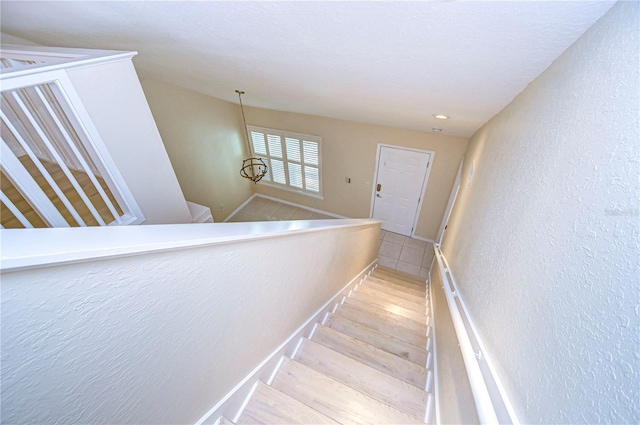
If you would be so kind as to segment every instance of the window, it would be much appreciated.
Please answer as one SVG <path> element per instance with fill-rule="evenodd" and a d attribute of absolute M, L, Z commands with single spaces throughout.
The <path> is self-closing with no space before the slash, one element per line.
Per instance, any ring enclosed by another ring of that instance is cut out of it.
<path fill-rule="evenodd" d="M 264 159 L 268 167 L 268 172 L 262 180 L 266 184 L 315 196 L 322 196 L 321 183 L 321 137 L 252 126 L 247 126 L 251 143 L 253 154 Z"/>

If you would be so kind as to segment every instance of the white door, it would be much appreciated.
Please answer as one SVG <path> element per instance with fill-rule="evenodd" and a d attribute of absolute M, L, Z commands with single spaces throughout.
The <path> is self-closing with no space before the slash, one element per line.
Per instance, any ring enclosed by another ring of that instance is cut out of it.
<path fill-rule="evenodd" d="M 382 229 L 411 237 L 423 191 L 426 186 L 427 171 L 431 160 L 431 154 L 427 152 L 384 146 L 380 146 L 378 165 L 374 187 L 374 197 L 372 217 L 382 221 Z"/>

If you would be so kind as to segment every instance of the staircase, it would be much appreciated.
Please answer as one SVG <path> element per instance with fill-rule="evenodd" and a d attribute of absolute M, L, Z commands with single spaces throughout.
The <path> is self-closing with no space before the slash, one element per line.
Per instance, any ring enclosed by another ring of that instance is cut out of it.
<path fill-rule="evenodd" d="M 428 298 L 425 283 L 410 275 L 378 266 L 375 271 L 315 330 L 310 339 L 303 339 L 293 358 L 284 358 L 278 371 L 269 383 L 260 382 L 238 420 L 237 424 L 343 423 L 382 423 L 405 424 L 432 422 L 432 357 L 430 339 L 432 331 L 428 325 Z M 233 423 L 221 417 L 220 423 Z"/>

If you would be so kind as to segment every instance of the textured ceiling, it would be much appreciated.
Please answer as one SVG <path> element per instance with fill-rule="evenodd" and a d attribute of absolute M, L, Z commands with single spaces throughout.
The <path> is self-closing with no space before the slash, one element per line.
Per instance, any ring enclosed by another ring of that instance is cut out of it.
<path fill-rule="evenodd" d="M 429 131 L 435 126 L 443 128 L 443 134 L 468 137 L 506 105 L 601 16 L 612 6 L 614 2 L 585 1 L 355 2 L 189 2 L 183 1 L 43 2 L 1 0 L 1 31 L 45 45 L 139 51 L 134 61 L 141 75 L 152 77 L 219 98 L 237 102 L 236 88 L 245 90 L 244 103 L 251 106 Z M 445 114 L 453 117 L 446 121 L 435 120 L 433 114 Z"/>

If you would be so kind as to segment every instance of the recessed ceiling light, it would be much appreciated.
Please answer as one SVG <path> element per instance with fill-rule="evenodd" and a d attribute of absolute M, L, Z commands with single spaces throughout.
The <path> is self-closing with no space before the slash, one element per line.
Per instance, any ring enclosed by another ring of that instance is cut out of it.
<path fill-rule="evenodd" d="M 433 126 L 432 131 L 438 133 L 442 131 L 442 128 L 438 128 L 434 127 Z"/>
<path fill-rule="evenodd" d="M 433 116 L 437 119 L 446 120 L 450 118 L 449 116 L 438 114 L 440 115 L 435 115 Z"/>

